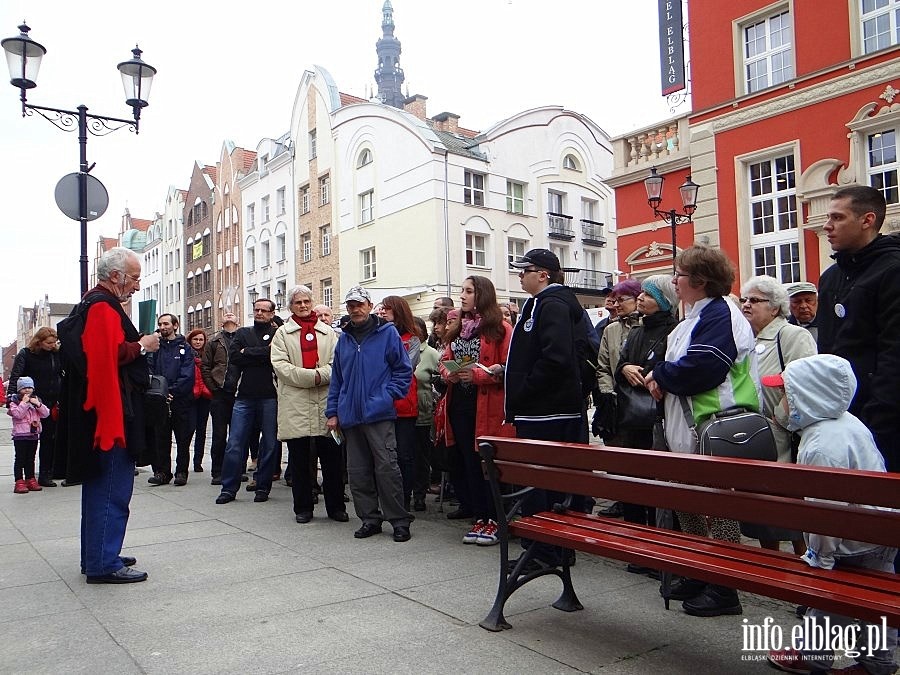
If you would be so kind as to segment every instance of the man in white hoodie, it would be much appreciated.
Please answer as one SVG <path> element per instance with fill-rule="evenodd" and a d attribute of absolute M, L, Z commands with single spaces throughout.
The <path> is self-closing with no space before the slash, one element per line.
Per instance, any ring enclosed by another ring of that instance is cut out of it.
<path fill-rule="evenodd" d="M 791 431 L 802 431 L 797 463 L 832 468 L 885 472 L 885 463 L 868 428 L 847 410 L 858 386 L 849 361 L 831 354 L 822 354 L 791 361 L 782 374 L 762 377 L 762 385 L 784 387 L 783 409 L 776 413 Z M 893 573 L 896 548 L 805 532 L 807 551 L 801 558 L 810 566 L 825 569 L 845 567 L 859 567 Z M 888 628 L 886 643 L 887 649 L 873 649 L 871 656 L 862 648 L 856 665 L 847 669 L 830 671 L 834 656 L 831 652 L 786 649 L 770 652 L 768 661 L 777 668 L 789 672 L 860 672 L 859 668 L 876 675 L 894 673 L 897 668 L 894 652 L 897 642 L 897 628 Z M 824 622 L 827 617 L 831 625 L 844 627 L 854 623 L 854 619 L 810 608 L 806 616 L 817 622 Z M 867 623 L 860 621 L 860 637 L 869 635 Z"/>

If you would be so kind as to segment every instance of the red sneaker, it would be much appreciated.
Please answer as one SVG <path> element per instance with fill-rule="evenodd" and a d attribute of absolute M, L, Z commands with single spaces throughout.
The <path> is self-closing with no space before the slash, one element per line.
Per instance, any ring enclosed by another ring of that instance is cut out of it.
<path fill-rule="evenodd" d="M 14 493 L 19 494 L 24 494 L 29 492 L 25 480 L 20 479 L 15 481 L 14 488 Z"/>
<path fill-rule="evenodd" d="M 33 477 L 24 481 L 28 491 L 41 491 L 43 488 L 39 484 L 36 478 Z"/>

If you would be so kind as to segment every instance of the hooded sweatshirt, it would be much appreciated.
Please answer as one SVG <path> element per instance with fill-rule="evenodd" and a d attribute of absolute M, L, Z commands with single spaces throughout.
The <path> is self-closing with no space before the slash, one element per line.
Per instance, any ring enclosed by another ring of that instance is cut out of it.
<path fill-rule="evenodd" d="M 783 374 L 789 413 L 787 419 L 788 428 L 792 431 L 803 430 L 796 463 L 833 468 L 885 472 L 885 464 L 871 433 L 861 421 L 847 411 L 857 388 L 857 380 L 848 361 L 837 356 L 823 354 L 795 360 L 788 364 Z M 859 555 L 879 547 L 879 545 L 805 532 L 808 550 L 803 558 L 810 566 L 830 569 L 834 567 L 835 558 Z M 837 499 L 828 502 L 842 504 L 848 503 Z M 861 505 L 867 508 L 879 508 L 873 506 Z"/>

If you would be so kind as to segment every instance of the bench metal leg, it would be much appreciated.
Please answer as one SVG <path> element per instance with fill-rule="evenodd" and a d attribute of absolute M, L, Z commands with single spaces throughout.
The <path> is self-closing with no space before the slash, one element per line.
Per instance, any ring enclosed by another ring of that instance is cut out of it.
<path fill-rule="evenodd" d="M 572 583 L 568 551 L 564 550 L 562 556 L 563 557 L 562 570 L 559 575 L 563 585 L 563 590 L 560 596 L 551 606 L 561 611 L 572 612 L 585 609 L 577 597 Z"/>
<path fill-rule="evenodd" d="M 489 613 L 479 624 L 483 628 L 492 632 L 498 632 L 512 627 L 505 619 L 503 612 L 506 600 L 515 588 L 509 589 L 509 578 L 506 570 L 508 562 L 508 536 L 503 536 L 500 543 L 500 567 L 498 588 L 494 603 Z M 524 561 L 520 561 L 512 574 L 517 574 Z M 509 575 L 515 580 L 515 576 Z"/>

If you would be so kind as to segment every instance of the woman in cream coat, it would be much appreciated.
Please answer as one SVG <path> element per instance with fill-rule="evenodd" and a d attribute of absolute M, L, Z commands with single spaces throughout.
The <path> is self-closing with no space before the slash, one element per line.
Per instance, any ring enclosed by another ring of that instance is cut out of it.
<path fill-rule="evenodd" d="M 277 377 L 278 407 L 278 438 L 287 442 L 293 474 L 292 479 L 293 503 L 296 523 L 308 523 L 312 518 L 314 505 L 310 472 L 310 453 L 314 448 L 322 468 L 324 500 L 328 517 L 339 522 L 347 522 L 349 518 L 344 506 L 343 493 L 341 448 L 326 430 L 324 413 L 326 405 L 337 335 L 331 327 L 319 320 L 313 311 L 314 301 L 311 290 L 303 285 L 292 289 L 289 296 L 289 305 L 292 315 L 274 335 L 271 350 L 272 365 Z"/>

